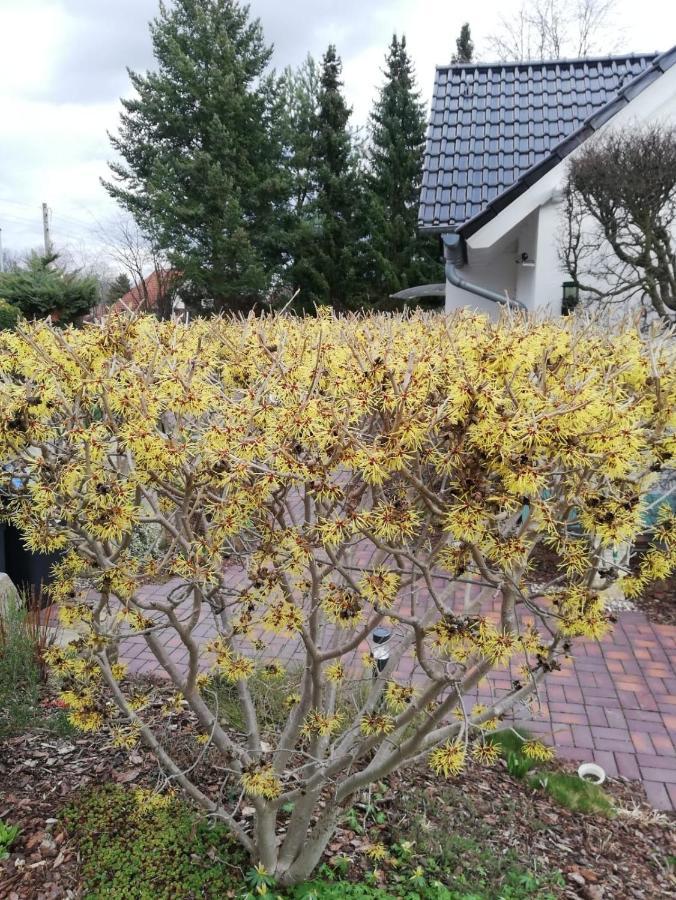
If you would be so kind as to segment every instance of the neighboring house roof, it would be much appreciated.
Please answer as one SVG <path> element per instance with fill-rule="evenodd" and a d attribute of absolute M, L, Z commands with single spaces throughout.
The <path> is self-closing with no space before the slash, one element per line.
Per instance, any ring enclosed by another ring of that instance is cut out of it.
<path fill-rule="evenodd" d="M 116 312 L 131 311 L 154 310 L 157 306 L 161 295 L 165 292 L 174 273 L 170 271 L 159 273 L 155 270 L 144 279 L 145 285 L 145 293 L 142 285 L 137 285 L 112 304 L 111 310 Z"/>
<path fill-rule="evenodd" d="M 431 118 L 426 144 L 418 225 L 425 232 L 459 231 L 467 238 L 552 168 L 599 127 L 676 62 L 676 47 L 666 53 L 590 59 L 454 65 L 437 68 Z"/>

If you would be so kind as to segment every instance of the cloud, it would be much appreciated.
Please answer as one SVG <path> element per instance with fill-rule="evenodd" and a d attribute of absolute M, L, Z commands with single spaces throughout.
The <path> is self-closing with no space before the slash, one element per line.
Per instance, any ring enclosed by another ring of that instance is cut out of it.
<path fill-rule="evenodd" d="M 129 91 L 126 67 L 142 71 L 152 67 L 153 59 L 148 24 L 158 13 L 158 0 L 60 0 L 58 7 L 60 39 L 53 49 L 53 63 L 50 77 L 30 86 L 26 96 L 58 103 L 64 102 L 95 103 L 115 99 Z M 375 42 L 380 44 L 388 34 L 389 22 L 396 22 L 405 0 L 327 0 L 320 2 L 310 0 L 282 3 L 277 0 L 253 0 L 250 11 L 262 21 L 266 40 L 274 46 L 273 64 L 279 68 L 300 63 L 309 51 L 319 56 L 329 43 L 335 43 L 346 60 L 356 57 Z"/>

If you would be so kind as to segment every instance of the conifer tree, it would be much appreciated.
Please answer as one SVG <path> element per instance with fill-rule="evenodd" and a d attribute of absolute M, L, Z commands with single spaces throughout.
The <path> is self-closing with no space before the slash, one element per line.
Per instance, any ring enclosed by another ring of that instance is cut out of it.
<path fill-rule="evenodd" d="M 474 44 L 471 38 L 470 26 L 469 23 L 463 23 L 459 36 L 456 40 L 456 51 L 452 58 L 452 63 L 469 63 L 473 62 L 474 56 Z"/>
<path fill-rule="evenodd" d="M 362 206 L 363 192 L 360 188 L 360 175 L 349 122 L 351 111 L 342 93 L 342 63 L 334 45 L 330 45 L 323 57 L 315 115 L 308 120 L 311 142 L 307 149 L 307 166 L 306 181 L 311 197 L 305 196 L 302 214 L 297 224 L 294 246 L 293 283 L 300 292 L 299 298 L 303 307 L 312 304 L 328 304 L 340 309 L 358 305 L 359 297 L 358 259 L 362 234 Z"/>
<path fill-rule="evenodd" d="M 417 223 L 426 123 L 425 109 L 415 84 L 414 68 L 407 51 L 405 37 L 399 38 L 394 34 L 386 59 L 385 80 L 371 114 L 370 172 L 368 177 L 370 234 L 369 247 L 370 268 L 366 277 L 371 302 L 382 303 L 393 293 L 403 288 L 440 280 L 439 250 L 436 239 L 417 235 Z"/>
<path fill-rule="evenodd" d="M 107 300 L 111 303 L 119 299 L 132 290 L 132 283 L 127 273 L 123 272 L 116 276 L 114 280 L 110 284 L 106 293 Z"/>
<path fill-rule="evenodd" d="M 110 140 L 121 159 L 110 164 L 114 179 L 103 183 L 110 194 L 135 217 L 140 227 L 165 251 L 173 267 L 181 272 L 186 284 L 181 294 L 199 308 L 206 299 L 206 309 L 246 308 L 265 298 L 280 261 L 281 235 L 286 207 L 286 174 L 282 164 L 277 118 L 269 113 L 277 100 L 277 80 L 264 74 L 272 52 L 265 42 L 259 21 L 250 19 L 248 8 L 233 0 L 176 0 L 171 5 L 161 3 L 159 17 L 150 25 L 156 69 L 146 74 L 129 73 L 137 96 L 123 101 L 119 134 Z"/>

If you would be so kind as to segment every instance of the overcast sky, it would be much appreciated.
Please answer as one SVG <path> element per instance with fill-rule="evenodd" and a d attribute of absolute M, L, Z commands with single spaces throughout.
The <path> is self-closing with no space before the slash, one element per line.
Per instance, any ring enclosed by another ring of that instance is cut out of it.
<path fill-rule="evenodd" d="M 50 205 L 55 245 L 76 251 L 95 245 L 96 222 L 105 222 L 115 211 L 99 182 L 111 154 L 106 131 L 116 129 L 120 96 L 129 93 L 126 67 L 146 71 L 153 63 L 147 23 L 156 13 L 159 0 L 0 0 L 0 221 L 4 247 L 17 251 L 42 243 L 40 203 L 44 200 Z M 520 0 L 474 0 L 470 3 L 433 0 L 251 0 L 252 12 L 261 18 L 267 39 L 275 45 L 274 66 L 300 63 L 308 51 L 319 57 L 330 41 L 336 44 L 343 58 L 346 90 L 356 124 L 365 123 L 376 86 L 380 83 L 383 56 L 392 32 L 405 33 L 416 65 L 419 85 L 427 102 L 431 94 L 435 64 L 449 61 L 461 24 L 468 18 L 480 57 L 488 58 L 486 39 L 495 30 L 498 19 L 520 6 Z M 665 50 L 676 43 L 676 5 L 660 0 L 617 0 L 617 21 L 624 35 L 616 49 L 624 52 Z"/>

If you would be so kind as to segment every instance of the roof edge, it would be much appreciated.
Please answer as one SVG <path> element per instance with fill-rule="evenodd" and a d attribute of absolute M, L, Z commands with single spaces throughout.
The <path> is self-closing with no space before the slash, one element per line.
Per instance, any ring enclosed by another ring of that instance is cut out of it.
<path fill-rule="evenodd" d="M 602 62 L 629 61 L 639 59 L 656 59 L 661 55 L 659 51 L 652 51 L 647 53 L 632 53 L 613 55 L 602 55 L 590 57 L 579 57 L 540 59 L 536 58 L 524 60 L 503 61 L 499 60 L 487 62 L 480 61 L 467 63 L 452 63 L 436 64 L 436 71 L 485 69 L 496 68 L 515 68 L 533 66 L 541 67 L 561 65 L 583 64 Z"/>

